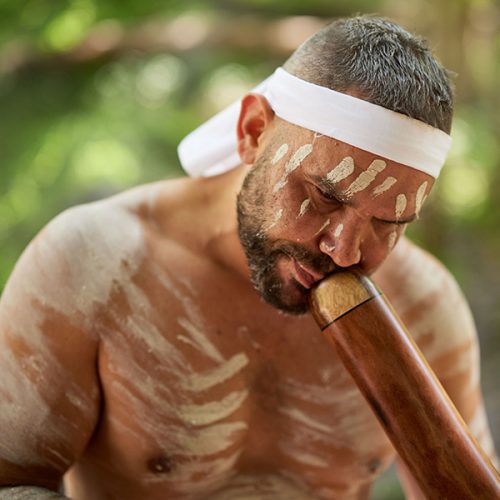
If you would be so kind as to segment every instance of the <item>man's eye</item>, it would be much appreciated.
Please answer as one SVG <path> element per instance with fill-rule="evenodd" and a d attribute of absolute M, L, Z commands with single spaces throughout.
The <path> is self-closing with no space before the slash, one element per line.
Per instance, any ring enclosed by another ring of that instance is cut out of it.
<path fill-rule="evenodd" d="M 325 191 L 318 187 L 316 187 L 316 189 L 320 196 L 324 199 L 328 201 L 337 201 L 336 197 L 331 193 L 329 193 Z"/>

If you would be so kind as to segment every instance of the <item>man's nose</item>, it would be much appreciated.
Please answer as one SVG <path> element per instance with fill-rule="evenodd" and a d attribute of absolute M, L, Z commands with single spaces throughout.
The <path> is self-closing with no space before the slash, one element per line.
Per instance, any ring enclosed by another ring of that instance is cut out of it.
<path fill-rule="evenodd" d="M 320 250 L 331 258 L 336 265 L 340 267 L 349 267 L 360 263 L 361 259 L 361 245 L 366 222 L 356 215 L 351 214 L 350 216 L 343 217 L 322 234 L 319 245 Z"/>

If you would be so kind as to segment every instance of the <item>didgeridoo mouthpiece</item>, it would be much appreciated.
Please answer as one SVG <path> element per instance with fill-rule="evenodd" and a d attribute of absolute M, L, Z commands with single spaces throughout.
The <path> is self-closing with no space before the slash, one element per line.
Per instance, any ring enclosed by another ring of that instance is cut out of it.
<path fill-rule="evenodd" d="M 396 450 L 429 500 L 500 500 L 500 476 L 469 430 L 415 343 L 386 299 L 369 278 L 356 271 L 342 271 L 327 277 L 314 287 L 310 295 L 311 311 L 320 328 L 335 348 L 339 357 L 373 410 Z"/>

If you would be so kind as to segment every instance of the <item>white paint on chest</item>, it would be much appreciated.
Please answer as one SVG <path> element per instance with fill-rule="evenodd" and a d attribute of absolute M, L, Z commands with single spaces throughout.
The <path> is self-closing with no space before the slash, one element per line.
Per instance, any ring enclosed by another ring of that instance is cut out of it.
<path fill-rule="evenodd" d="M 183 389 L 189 391 L 204 391 L 216 386 L 231 378 L 241 371 L 249 363 L 249 359 L 245 353 L 237 353 L 228 360 L 209 371 L 200 373 L 193 373 L 182 379 L 180 382 Z"/>
<path fill-rule="evenodd" d="M 307 156 L 312 152 L 313 148 L 312 144 L 305 144 L 298 148 L 298 149 L 287 163 L 285 166 L 285 170 L 281 178 L 275 185 L 273 189 L 273 193 L 277 192 L 281 189 L 287 184 L 289 175 L 300 166 Z"/>
<path fill-rule="evenodd" d="M 228 394 L 218 401 L 211 401 L 200 404 L 183 404 L 179 405 L 176 411 L 178 417 L 188 425 L 199 426 L 212 424 L 221 420 L 229 416 L 239 409 L 250 393 L 246 389 L 241 391 L 235 391 Z"/>
<path fill-rule="evenodd" d="M 386 167 L 386 162 L 382 160 L 376 159 L 369 166 L 366 171 L 364 171 L 358 175 L 358 176 L 346 190 L 344 193 L 346 197 L 351 197 L 355 194 L 366 189 L 369 185 L 373 183 L 378 174 L 383 171 Z"/>

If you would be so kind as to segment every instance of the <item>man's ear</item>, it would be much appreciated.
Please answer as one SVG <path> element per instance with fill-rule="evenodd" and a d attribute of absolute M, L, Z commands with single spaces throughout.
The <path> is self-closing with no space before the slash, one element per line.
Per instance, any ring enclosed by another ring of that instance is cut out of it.
<path fill-rule="evenodd" d="M 259 138 L 266 128 L 274 118 L 274 113 L 269 103 L 265 97 L 259 94 L 249 93 L 241 100 L 241 108 L 237 126 L 237 130 L 238 152 L 242 162 L 246 164 L 250 164 L 254 163 L 259 142 Z"/>

